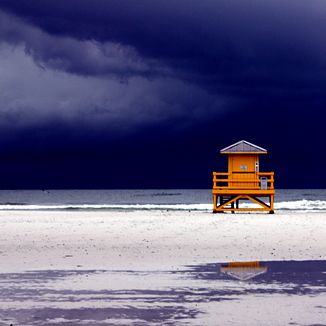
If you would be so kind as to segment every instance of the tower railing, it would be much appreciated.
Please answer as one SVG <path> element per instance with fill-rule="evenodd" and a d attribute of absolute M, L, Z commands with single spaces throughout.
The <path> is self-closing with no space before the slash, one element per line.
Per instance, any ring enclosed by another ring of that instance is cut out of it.
<path fill-rule="evenodd" d="M 213 172 L 213 190 L 235 190 L 239 189 L 262 190 L 274 190 L 274 172 L 256 172 L 243 174 L 233 173 L 227 173 Z M 263 181 L 266 185 L 266 189 L 262 184 Z M 263 180 L 262 178 L 267 178 Z"/>

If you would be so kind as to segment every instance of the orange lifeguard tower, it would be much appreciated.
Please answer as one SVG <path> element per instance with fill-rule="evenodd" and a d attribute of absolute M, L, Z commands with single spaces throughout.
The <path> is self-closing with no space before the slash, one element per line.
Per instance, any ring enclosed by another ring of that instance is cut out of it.
<path fill-rule="evenodd" d="M 242 140 L 221 150 L 220 153 L 228 155 L 228 173 L 213 172 L 213 187 L 212 191 L 213 197 L 213 213 L 228 211 L 234 212 L 237 211 L 267 211 L 274 214 L 274 197 L 275 193 L 274 184 L 274 172 L 259 172 L 259 155 L 263 154 L 267 154 L 267 150 L 250 143 L 246 141 Z M 240 207 L 240 200 L 249 200 L 255 204 L 253 207 Z"/>

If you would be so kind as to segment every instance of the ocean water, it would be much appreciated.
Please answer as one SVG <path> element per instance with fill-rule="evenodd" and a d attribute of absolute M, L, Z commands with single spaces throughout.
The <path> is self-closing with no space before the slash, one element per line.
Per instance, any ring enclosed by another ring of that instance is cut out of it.
<path fill-rule="evenodd" d="M 124 211 L 129 210 L 189 210 L 212 211 L 212 200 L 211 189 L 152 189 L 148 190 L 0 190 L 0 210 L 120 210 Z M 326 212 L 326 189 L 281 189 L 276 190 L 274 211 L 293 211 Z M 250 208 L 250 202 L 243 204 Z"/>

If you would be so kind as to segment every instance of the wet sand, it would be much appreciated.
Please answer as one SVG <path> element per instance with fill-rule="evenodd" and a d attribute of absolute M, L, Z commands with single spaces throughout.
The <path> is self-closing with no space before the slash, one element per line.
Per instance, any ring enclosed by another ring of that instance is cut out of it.
<path fill-rule="evenodd" d="M 264 324 L 275 325 L 295 323 L 296 325 L 323 324 L 326 319 L 325 292 L 324 286 L 318 293 L 302 293 L 297 295 L 284 292 L 276 284 L 274 293 L 258 292 L 252 293 L 245 288 L 253 283 L 236 280 L 233 285 L 228 284 L 229 297 L 222 297 L 217 294 L 225 284 L 221 281 L 198 278 L 181 277 L 177 272 L 186 270 L 189 265 L 195 266 L 238 261 L 326 260 L 326 213 L 231 214 L 213 214 L 209 212 L 151 211 L 120 212 L 98 211 L 1 211 L 0 216 L 0 253 L 2 280 L 1 304 L 0 325 L 34 325 L 37 319 L 39 325 L 62 325 L 69 321 L 69 325 L 87 324 L 92 325 L 149 325 L 160 321 L 160 325 L 247 325 L 260 325 Z M 21 288 L 32 290 L 19 298 L 14 292 Z M 79 318 L 83 313 L 86 319 Z M 171 295 L 164 296 L 169 290 Z M 102 314 L 109 314 L 105 319 Z"/>

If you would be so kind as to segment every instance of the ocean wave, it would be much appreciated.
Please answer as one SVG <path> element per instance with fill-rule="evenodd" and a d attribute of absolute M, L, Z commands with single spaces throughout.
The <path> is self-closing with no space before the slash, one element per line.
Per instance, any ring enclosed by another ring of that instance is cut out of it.
<path fill-rule="evenodd" d="M 295 210 L 304 211 L 326 211 L 326 201 L 318 200 L 310 200 L 302 199 L 304 200 L 300 200 L 288 202 L 283 202 L 275 203 L 275 209 L 278 210 L 290 210 L 297 211 Z"/>
<path fill-rule="evenodd" d="M 100 205 L 90 204 L 74 205 L 76 204 L 66 205 L 36 205 L 12 203 L 0 204 L 0 210 L 102 210 L 121 211 L 150 210 L 192 211 L 212 211 L 212 204 L 124 204 L 114 205 L 106 204 Z M 275 211 L 306 211 L 317 212 L 326 211 L 326 201 L 318 200 L 307 200 L 303 200 L 291 201 L 277 202 L 274 206 Z M 240 207 L 249 208 L 258 207 L 254 205 L 256 204 L 246 203 Z"/>
<path fill-rule="evenodd" d="M 308 200 L 304 199 L 302 200 L 288 201 L 278 202 L 274 203 L 274 210 L 277 211 L 306 211 L 317 212 L 326 211 L 326 201 L 318 200 Z M 255 207 L 255 204 L 248 203 L 243 205 L 241 206 L 243 207 L 248 208 L 259 207 L 256 205 Z"/>
<path fill-rule="evenodd" d="M 7 204 L 9 205 L 0 205 L 0 210 L 105 210 L 122 211 L 145 210 L 171 210 L 184 211 L 188 210 L 195 211 L 208 211 L 212 210 L 212 204 L 137 204 L 115 205 L 25 205 L 19 205 L 17 204 L 13 205 Z"/>

